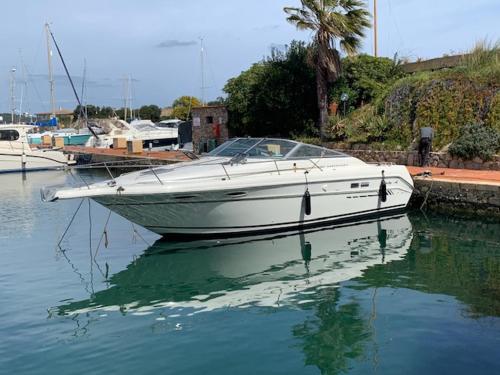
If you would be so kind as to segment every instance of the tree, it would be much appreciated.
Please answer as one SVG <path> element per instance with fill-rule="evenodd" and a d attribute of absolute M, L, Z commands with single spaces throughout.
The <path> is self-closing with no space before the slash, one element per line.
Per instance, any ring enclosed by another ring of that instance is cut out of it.
<path fill-rule="evenodd" d="M 340 55 L 337 46 L 349 55 L 353 55 L 359 48 L 361 39 L 364 35 L 364 29 L 370 26 L 369 18 L 370 14 L 364 7 L 363 1 L 359 0 L 301 0 L 302 4 L 301 8 L 284 7 L 284 11 L 288 14 L 287 21 L 293 24 L 300 30 L 311 30 L 315 32 L 311 62 L 316 70 L 317 97 L 319 112 L 319 123 L 320 133 L 323 138 L 328 122 L 328 84 L 337 80 L 341 71 Z"/>
<path fill-rule="evenodd" d="M 156 105 L 145 105 L 147 106 L 142 106 L 139 110 L 139 117 L 142 119 L 148 119 L 154 122 L 158 122 L 160 119 L 161 113 L 161 109 Z"/>
<path fill-rule="evenodd" d="M 317 116 L 317 107 L 315 93 L 315 73 L 313 68 L 307 64 L 308 49 L 304 42 L 293 41 L 284 51 L 274 49 L 269 57 L 263 61 L 255 64 L 235 78 L 229 79 L 223 90 L 228 94 L 226 103 L 229 113 L 229 125 L 234 135 L 249 136 L 269 136 L 278 135 L 282 136 L 305 135 L 313 135 L 309 133 L 314 124 L 314 120 Z"/>
<path fill-rule="evenodd" d="M 202 105 L 201 101 L 197 98 L 192 96 L 182 96 L 173 101 L 172 105 L 173 109 L 172 112 L 172 116 L 181 120 L 187 121 L 187 120 L 191 119 L 191 111 L 192 107 L 196 107 Z"/>
<path fill-rule="evenodd" d="M 208 102 L 207 105 L 210 106 L 224 105 L 225 103 L 225 98 L 219 96 L 214 100 Z"/>

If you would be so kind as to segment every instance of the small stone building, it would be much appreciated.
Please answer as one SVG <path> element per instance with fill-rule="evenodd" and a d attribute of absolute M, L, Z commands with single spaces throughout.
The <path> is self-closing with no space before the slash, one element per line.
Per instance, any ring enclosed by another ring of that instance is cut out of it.
<path fill-rule="evenodd" d="M 228 126 L 228 112 L 225 106 L 221 105 L 217 105 L 215 106 L 210 106 L 196 107 L 192 108 L 193 128 L 192 134 L 193 140 L 193 151 L 198 154 L 211 151 L 216 147 L 226 141 L 229 137 Z"/>

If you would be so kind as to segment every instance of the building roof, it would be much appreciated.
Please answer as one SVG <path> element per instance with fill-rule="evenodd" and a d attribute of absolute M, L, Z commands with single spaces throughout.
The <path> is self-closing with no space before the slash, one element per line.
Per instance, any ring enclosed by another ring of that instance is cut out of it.
<path fill-rule="evenodd" d="M 206 105 L 204 106 L 200 106 L 192 107 L 192 110 L 201 110 L 216 109 L 221 108 L 226 109 L 226 106 L 224 105 Z"/>

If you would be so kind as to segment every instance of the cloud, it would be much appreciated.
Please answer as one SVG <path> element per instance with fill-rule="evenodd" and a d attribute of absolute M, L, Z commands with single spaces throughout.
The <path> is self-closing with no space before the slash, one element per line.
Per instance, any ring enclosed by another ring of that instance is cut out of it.
<path fill-rule="evenodd" d="M 157 48 L 168 48 L 181 47 L 185 47 L 195 45 L 197 44 L 197 42 L 192 40 L 191 41 L 173 40 L 166 40 L 156 45 Z"/>

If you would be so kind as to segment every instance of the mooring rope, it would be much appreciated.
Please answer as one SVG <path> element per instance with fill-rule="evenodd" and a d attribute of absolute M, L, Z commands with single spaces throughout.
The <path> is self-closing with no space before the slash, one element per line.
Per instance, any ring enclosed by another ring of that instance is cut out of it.
<path fill-rule="evenodd" d="M 86 198 L 82 198 L 78 206 L 71 219 L 62 236 L 57 244 L 57 247 L 62 250 L 60 246 L 61 243 L 65 237 L 73 222 L 85 199 Z"/>
<path fill-rule="evenodd" d="M 105 238 L 105 241 L 104 241 L 106 249 L 108 246 L 108 241 L 107 228 L 112 212 L 110 209 L 105 223 L 104 228 L 97 246 L 95 252 L 93 256 L 94 260 L 95 260 L 99 250 L 100 246 L 102 242 L 103 238 Z"/>

